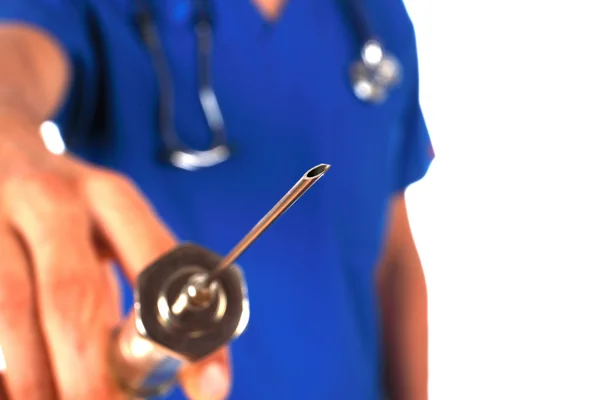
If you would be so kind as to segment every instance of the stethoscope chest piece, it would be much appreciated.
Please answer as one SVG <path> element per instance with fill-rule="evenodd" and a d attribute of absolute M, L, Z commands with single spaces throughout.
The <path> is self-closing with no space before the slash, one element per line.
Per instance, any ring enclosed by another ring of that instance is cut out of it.
<path fill-rule="evenodd" d="M 398 59 L 384 50 L 382 45 L 377 40 L 370 40 L 364 44 L 361 50 L 361 58 L 352 64 L 350 68 L 350 74 L 353 90 L 358 99 L 366 102 L 375 103 L 379 103 L 385 100 L 390 90 L 401 82 L 402 76 L 402 67 Z"/>

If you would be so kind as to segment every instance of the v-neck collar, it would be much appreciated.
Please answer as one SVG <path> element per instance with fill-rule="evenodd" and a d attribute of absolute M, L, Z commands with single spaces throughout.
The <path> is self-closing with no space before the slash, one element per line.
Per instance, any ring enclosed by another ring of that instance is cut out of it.
<path fill-rule="evenodd" d="M 276 16 L 271 16 L 267 15 L 266 11 L 262 9 L 262 7 L 257 3 L 261 0 L 248 0 L 248 4 L 250 4 L 255 10 L 256 14 L 262 19 L 265 24 L 276 25 L 283 16 L 291 0 L 281 0 L 283 4 L 279 4 Z"/>
<path fill-rule="evenodd" d="M 283 6 L 278 17 L 272 20 L 266 17 L 252 1 L 248 0 L 238 0 L 238 3 L 241 2 L 240 7 L 243 21 L 246 21 L 251 28 L 266 32 L 273 34 L 277 31 L 281 30 L 283 26 L 287 25 L 297 6 L 298 0 L 287 0 Z"/>

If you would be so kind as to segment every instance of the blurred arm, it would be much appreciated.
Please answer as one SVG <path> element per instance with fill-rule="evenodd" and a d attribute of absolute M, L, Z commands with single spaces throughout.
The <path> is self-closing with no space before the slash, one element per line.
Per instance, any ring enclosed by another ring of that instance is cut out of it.
<path fill-rule="evenodd" d="M 427 309 L 427 292 L 424 274 L 410 228 L 404 195 L 398 194 L 392 198 L 389 216 L 387 237 L 382 262 L 377 272 L 377 282 L 382 312 L 386 388 L 390 400 L 426 400 L 428 396 L 428 332 Z"/>

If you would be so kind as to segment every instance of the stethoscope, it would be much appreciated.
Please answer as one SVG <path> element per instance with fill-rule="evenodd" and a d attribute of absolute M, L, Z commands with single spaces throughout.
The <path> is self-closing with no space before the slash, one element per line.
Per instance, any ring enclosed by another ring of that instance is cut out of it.
<path fill-rule="evenodd" d="M 197 45 L 199 82 L 198 97 L 212 137 L 212 143 L 206 151 L 190 148 L 183 143 L 175 131 L 173 107 L 174 103 L 172 82 L 168 64 L 153 15 L 147 0 L 136 0 L 136 23 L 143 41 L 149 52 L 157 75 L 159 95 L 159 131 L 163 147 L 160 152 L 161 159 L 181 169 L 192 170 L 214 166 L 227 160 L 231 154 L 223 118 L 212 84 L 211 68 L 212 58 L 212 17 L 209 0 L 193 0 L 194 12 L 194 25 Z M 391 89 L 401 82 L 402 66 L 395 56 L 387 52 L 382 43 L 372 33 L 357 0 L 340 0 L 345 4 L 348 17 L 360 46 L 360 58 L 350 64 L 349 77 L 354 94 L 359 100 L 372 104 L 383 103 Z"/>

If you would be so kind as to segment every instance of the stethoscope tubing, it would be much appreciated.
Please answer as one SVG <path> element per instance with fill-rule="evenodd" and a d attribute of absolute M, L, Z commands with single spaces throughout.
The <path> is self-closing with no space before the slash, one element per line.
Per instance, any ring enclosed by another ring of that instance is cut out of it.
<path fill-rule="evenodd" d="M 191 170 L 213 166 L 227 160 L 231 152 L 227 139 L 225 123 L 212 84 L 212 31 L 214 17 L 209 0 L 193 0 L 194 25 L 197 42 L 198 58 L 198 76 L 199 80 L 198 97 L 212 137 L 211 147 L 207 150 L 191 149 L 182 142 L 176 132 L 174 120 L 174 101 L 172 76 L 148 0 L 136 0 L 135 4 L 136 24 L 143 42 L 148 49 L 157 75 L 159 94 L 159 133 L 163 148 L 159 152 L 161 159 L 179 168 Z M 386 53 L 381 43 L 374 35 L 358 0 L 338 0 L 359 45 L 360 60 L 351 64 L 349 75 L 355 95 L 361 100 L 372 103 L 380 103 L 386 98 L 388 89 L 397 83 L 396 76 L 400 66 L 394 57 Z"/>

